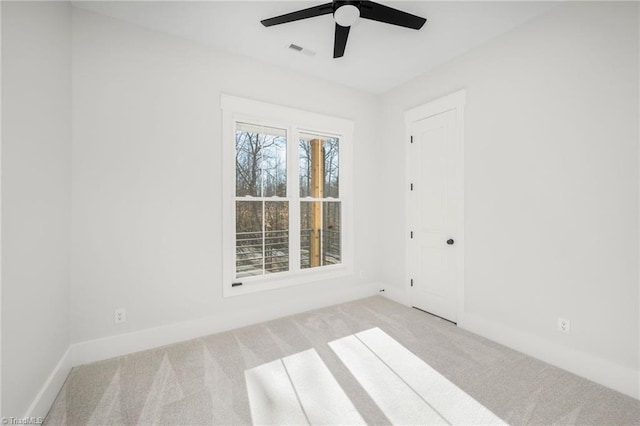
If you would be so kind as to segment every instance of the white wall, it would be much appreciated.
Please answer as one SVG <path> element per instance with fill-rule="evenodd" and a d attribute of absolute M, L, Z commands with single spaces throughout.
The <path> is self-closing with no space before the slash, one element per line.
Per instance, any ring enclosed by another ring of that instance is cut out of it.
<path fill-rule="evenodd" d="M 2 416 L 22 417 L 69 346 L 69 280 L 71 137 L 70 96 L 71 90 L 70 7 L 67 3 L 2 2 L 2 265 Z"/>
<path fill-rule="evenodd" d="M 240 316 L 248 323 L 372 294 L 371 280 L 379 274 L 376 208 L 377 124 L 379 108 L 375 97 L 168 36 L 85 11 L 73 9 L 73 149 L 72 278 L 71 290 L 72 342 L 78 342 L 206 317 Z M 355 273 L 353 277 L 231 298 L 222 299 L 221 274 L 221 122 L 220 93 L 230 94 L 355 120 Z M 119 307 L 127 308 L 127 323 L 113 325 L 113 309 Z"/>
<path fill-rule="evenodd" d="M 389 225 L 381 242 L 385 257 L 383 279 L 403 295 L 405 225 L 404 196 L 403 111 L 460 89 L 466 89 L 465 130 L 465 152 L 466 314 L 498 326 L 505 333 L 534 338 L 546 348 L 558 349 L 559 354 L 548 354 L 548 360 L 568 354 L 593 357 L 621 372 L 636 372 L 635 389 L 626 389 L 637 396 L 639 315 L 638 308 L 638 100 L 638 4 L 577 3 L 564 5 L 386 94 L 383 99 L 385 122 L 383 153 L 387 167 L 398 172 L 386 174 L 382 193 L 386 198 L 383 222 Z M 556 332 L 556 319 L 561 316 L 572 320 L 570 337 Z M 563 366 L 570 369 L 572 361 L 569 357 Z"/>
<path fill-rule="evenodd" d="M 466 127 L 466 240 L 467 314 L 533 337 L 638 372 L 638 5 L 568 4 L 388 93 L 382 99 L 72 8 L 72 52 L 69 43 L 69 10 L 64 4 L 3 4 L 2 27 L 2 151 L 2 313 L 3 415 L 22 415 L 70 342 L 79 342 L 185 322 L 207 330 L 211 323 L 196 320 L 232 318 L 249 323 L 370 294 L 377 279 L 401 293 L 404 288 L 404 190 L 403 111 L 463 87 L 467 90 Z M 221 256 L 220 93 L 227 93 L 355 120 L 355 275 L 349 278 L 227 299 L 221 298 Z M 571 336 L 555 332 L 557 315 L 572 319 Z M 128 323 L 113 325 L 113 308 L 127 307 Z M 69 232 L 71 236 L 71 285 L 67 287 Z M 69 57 L 72 61 L 73 88 L 69 76 Z M 68 125 L 72 121 L 72 148 Z"/>

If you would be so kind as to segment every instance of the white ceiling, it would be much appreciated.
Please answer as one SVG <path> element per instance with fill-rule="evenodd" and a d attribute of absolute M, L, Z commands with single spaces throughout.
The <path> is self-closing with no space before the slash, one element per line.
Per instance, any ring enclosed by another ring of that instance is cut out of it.
<path fill-rule="evenodd" d="M 268 28 L 262 26 L 259 20 L 327 2 L 321 0 L 316 2 L 298 1 L 273 2 L 217 1 L 204 2 L 176 1 L 92 1 L 74 2 L 74 6 L 123 20 L 143 27 L 168 33 L 317 77 L 373 93 L 382 93 L 431 69 L 498 35 L 503 33 L 552 8 L 557 3 L 537 2 L 432 2 L 379 0 L 379 2 L 427 18 L 426 26 L 417 31 L 361 19 L 352 27 L 344 58 L 332 59 L 334 22 L 331 15 L 327 15 Z M 292 43 L 316 51 L 316 56 L 304 55 L 287 48 Z"/>

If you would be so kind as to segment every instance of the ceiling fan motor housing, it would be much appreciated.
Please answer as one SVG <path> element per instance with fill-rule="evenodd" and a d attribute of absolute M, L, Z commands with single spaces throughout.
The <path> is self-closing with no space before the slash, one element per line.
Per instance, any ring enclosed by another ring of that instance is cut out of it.
<path fill-rule="evenodd" d="M 333 14 L 335 22 L 339 25 L 345 27 L 349 27 L 355 23 L 360 16 L 360 1 L 344 0 L 333 1 Z"/>

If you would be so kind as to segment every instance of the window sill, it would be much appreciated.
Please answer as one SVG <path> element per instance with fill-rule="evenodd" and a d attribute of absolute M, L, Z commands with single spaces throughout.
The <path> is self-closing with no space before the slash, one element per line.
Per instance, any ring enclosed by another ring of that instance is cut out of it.
<path fill-rule="evenodd" d="M 329 280 L 348 276 L 353 274 L 353 267 L 345 265 L 334 265 L 325 267 L 321 270 L 307 270 L 294 273 L 285 273 L 274 276 L 247 277 L 235 280 L 233 282 L 243 282 L 241 286 L 232 287 L 230 283 L 226 283 L 223 287 L 223 297 L 225 298 L 237 296 L 271 290 Z"/>

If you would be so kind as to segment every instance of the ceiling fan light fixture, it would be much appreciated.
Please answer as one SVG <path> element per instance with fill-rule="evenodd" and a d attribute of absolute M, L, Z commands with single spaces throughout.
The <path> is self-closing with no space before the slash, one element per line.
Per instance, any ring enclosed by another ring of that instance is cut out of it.
<path fill-rule="evenodd" d="M 344 54 L 351 26 L 355 24 L 359 18 L 412 29 L 419 30 L 426 23 L 426 19 L 406 12 L 371 1 L 357 0 L 332 0 L 331 2 L 262 20 L 262 25 L 268 27 L 325 15 L 333 14 L 335 24 L 333 58 L 341 58 Z"/>
<path fill-rule="evenodd" d="M 349 5 L 343 5 L 336 9 L 334 13 L 334 19 L 337 24 L 343 27 L 349 27 L 353 25 L 357 20 L 360 16 L 360 11 L 357 6 L 348 4 Z"/>

